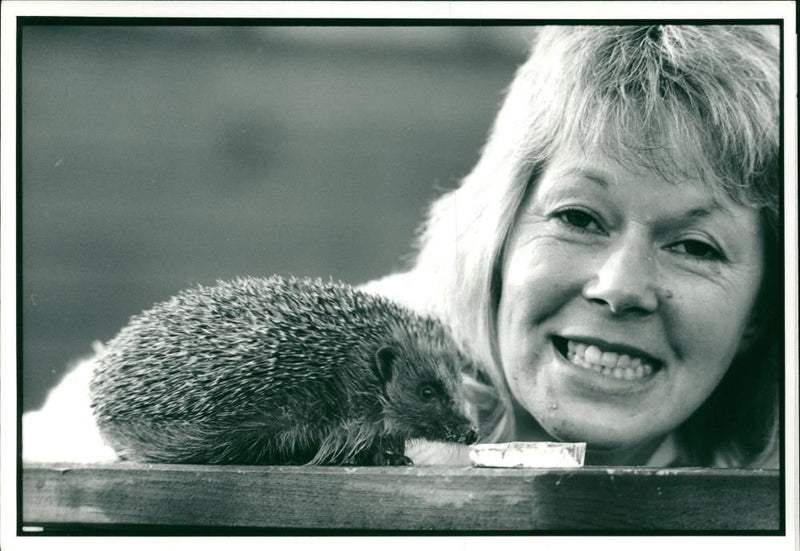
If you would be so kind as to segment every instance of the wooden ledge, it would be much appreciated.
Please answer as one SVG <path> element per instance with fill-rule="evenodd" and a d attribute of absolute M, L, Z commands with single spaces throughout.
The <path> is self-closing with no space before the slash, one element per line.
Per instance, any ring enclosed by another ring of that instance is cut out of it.
<path fill-rule="evenodd" d="M 204 527 L 218 529 L 253 529 L 301 531 L 454 532 L 569 531 L 594 533 L 613 532 L 747 532 L 780 534 L 783 529 L 781 476 L 778 470 L 599 468 L 559 469 L 489 469 L 434 467 L 299 467 L 277 466 L 255 467 L 113 463 L 105 464 L 24 464 L 22 472 L 22 532 L 50 527 L 81 526 L 85 532 L 117 526 L 151 528 L 155 534 L 169 527 Z"/>

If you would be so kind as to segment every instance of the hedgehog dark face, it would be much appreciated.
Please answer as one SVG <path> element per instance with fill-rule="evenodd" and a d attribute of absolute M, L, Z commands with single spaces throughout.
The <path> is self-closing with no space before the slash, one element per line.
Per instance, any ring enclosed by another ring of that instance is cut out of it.
<path fill-rule="evenodd" d="M 384 425 L 387 433 L 407 440 L 419 438 L 436 441 L 445 441 L 471 444 L 477 441 L 478 433 L 466 413 L 467 406 L 461 381 L 460 368 L 452 357 L 415 357 L 400 353 L 392 347 L 383 347 L 376 356 L 376 362 L 384 375 L 386 383 L 384 391 Z"/>

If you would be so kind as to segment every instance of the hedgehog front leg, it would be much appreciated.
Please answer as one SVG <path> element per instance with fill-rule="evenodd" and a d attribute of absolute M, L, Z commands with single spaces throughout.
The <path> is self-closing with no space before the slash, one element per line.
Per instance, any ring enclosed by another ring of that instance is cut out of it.
<path fill-rule="evenodd" d="M 361 455 L 365 465 L 384 466 L 404 466 L 413 465 L 413 461 L 404 454 L 405 444 L 404 440 L 392 437 L 380 437 L 365 451 Z"/>
<path fill-rule="evenodd" d="M 413 465 L 413 461 L 402 453 L 385 450 L 378 450 L 373 457 L 374 465 L 387 466 L 408 466 Z"/>
<path fill-rule="evenodd" d="M 309 464 L 324 465 L 379 466 L 397 466 L 414 464 L 409 457 L 404 455 L 405 443 L 404 439 L 385 435 L 375 435 L 374 426 L 368 423 L 349 423 L 342 427 L 332 430 L 323 440 L 318 451 Z"/>

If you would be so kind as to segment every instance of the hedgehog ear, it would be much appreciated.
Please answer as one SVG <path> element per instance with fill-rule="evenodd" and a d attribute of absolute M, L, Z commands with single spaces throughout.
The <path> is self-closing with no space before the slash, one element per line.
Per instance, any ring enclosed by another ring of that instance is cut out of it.
<path fill-rule="evenodd" d="M 393 364 L 397 356 L 395 349 L 390 346 L 383 346 L 375 353 L 375 373 L 378 378 L 384 382 L 390 380 L 392 375 L 392 370 Z"/>

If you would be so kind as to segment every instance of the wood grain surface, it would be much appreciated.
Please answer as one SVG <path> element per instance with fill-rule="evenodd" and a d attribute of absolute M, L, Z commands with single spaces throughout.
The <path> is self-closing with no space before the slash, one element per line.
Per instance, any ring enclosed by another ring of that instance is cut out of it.
<path fill-rule="evenodd" d="M 94 465 L 63 464 L 25 465 L 22 474 L 22 527 L 78 526 L 90 532 L 92 527 L 137 526 L 151 527 L 154 534 L 167 527 L 204 527 L 220 529 L 277 529 L 301 531 L 453 532 L 564 531 L 581 533 L 628 532 L 782 532 L 780 471 L 693 469 L 589 468 L 575 469 L 492 469 L 421 467 L 393 467 L 389 468 L 188 466 L 131 463 Z"/>

